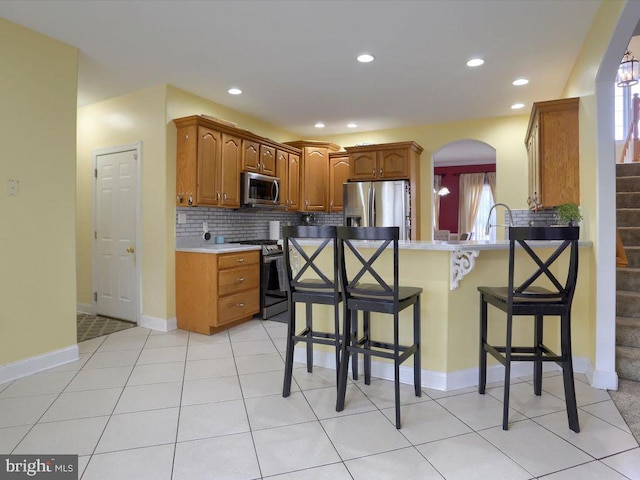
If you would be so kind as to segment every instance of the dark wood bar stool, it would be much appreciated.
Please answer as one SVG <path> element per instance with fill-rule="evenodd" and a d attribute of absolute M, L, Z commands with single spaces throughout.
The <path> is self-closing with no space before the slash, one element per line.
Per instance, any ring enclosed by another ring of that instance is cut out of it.
<path fill-rule="evenodd" d="M 571 345 L 571 307 L 577 280 L 579 227 L 510 227 L 508 287 L 497 287 L 479 286 L 480 298 L 480 346 L 479 393 L 484 395 L 486 386 L 487 352 L 505 366 L 503 417 L 503 430 L 508 430 L 509 399 L 511 362 L 533 361 L 534 395 L 542 395 L 542 362 L 555 362 L 562 368 L 569 428 L 575 432 L 579 432 L 579 426 L 574 384 Z M 505 346 L 489 345 L 487 338 L 488 321 L 487 317 L 488 303 L 507 313 Z M 512 346 L 513 318 L 517 316 L 528 316 L 534 319 L 534 333 L 533 346 Z M 559 356 L 543 344 L 543 321 L 545 316 L 560 316 L 561 352 Z M 548 248 L 558 245 L 544 262 L 533 249 L 539 246 Z M 526 268 L 530 268 L 532 259 L 536 267 L 528 278 L 520 283 L 514 278 Z M 516 245 L 529 255 L 516 259 Z M 554 272 L 566 272 L 566 278 L 562 284 L 558 279 L 561 275 L 552 273 L 552 264 Z M 557 260 L 567 256 L 567 264 Z M 531 241 L 542 241 L 534 246 Z M 539 286 L 542 279 L 545 286 Z M 526 262 L 528 267 L 521 267 Z"/>
<path fill-rule="evenodd" d="M 415 395 L 421 397 L 420 342 L 420 296 L 423 288 L 399 285 L 399 272 L 398 249 L 399 227 L 338 227 L 338 239 L 340 275 L 344 305 L 344 332 L 354 332 L 359 310 L 363 312 L 363 326 L 362 337 L 343 342 L 337 394 L 336 411 L 344 410 L 349 359 L 350 355 L 356 354 L 352 363 L 357 363 L 357 354 L 364 354 L 364 364 L 365 384 L 370 384 L 371 374 L 371 355 L 393 360 L 395 389 L 395 428 L 401 428 L 400 411 L 400 365 L 413 355 L 414 361 L 414 381 Z M 371 312 L 385 313 L 393 316 L 393 341 L 379 341 L 371 338 L 370 317 Z M 401 345 L 399 338 L 400 312 L 404 309 L 413 305 L 413 345 Z M 374 268 L 376 263 L 389 245 L 392 245 L 393 259 L 393 276 L 391 284 L 384 280 Z M 353 243 L 360 240 L 379 241 L 366 248 L 377 248 L 367 260 Z"/>
<path fill-rule="evenodd" d="M 306 342 L 307 371 L 311 374 L 313 367 L 313 344 L 332 345 L 335 349 L 336 377 L 339 369 L 341 338 L 339 327 L 339 305 L 342 300 L 339 287 L 337 233 L 335 226 L 283 226 L 284 260 L 288 283 L 288 300 L 289 314 L 283 397 L 289 397 L 291 389 L 294 349 L 298 342 Z M 315 330 L 313 324 L 313 304 L 332 305 L 334 309 L 334 330 L 329 332 Z M 333 259 L 332 271 L 324 273 L 317 264 L 318 257 L 328 245 L 333 248 L 331 255 Z M 305 328 L 298 333 L 296 327 L 296 303 L 304 303 L 306 307 L 306 319 Z M 321 243 L 310 256 L 297 241 L 300 239 L 322 239 Z M 296 256 L 299 260 L 292 266 L 292 255 Z"/>

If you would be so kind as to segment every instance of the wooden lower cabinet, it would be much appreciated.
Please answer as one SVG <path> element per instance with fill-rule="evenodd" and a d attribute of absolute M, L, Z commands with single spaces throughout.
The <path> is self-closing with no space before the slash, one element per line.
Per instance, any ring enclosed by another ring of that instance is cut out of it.
<path fill-rule="evenodd" d="M 259 251 L 247 251 L 221 254 L 209 253 L 176 252 L 176 312 L 178 328 L 208 335 L 215 332 L 252 318 L 259 310 L 260 269 L 259 260 Z"/>

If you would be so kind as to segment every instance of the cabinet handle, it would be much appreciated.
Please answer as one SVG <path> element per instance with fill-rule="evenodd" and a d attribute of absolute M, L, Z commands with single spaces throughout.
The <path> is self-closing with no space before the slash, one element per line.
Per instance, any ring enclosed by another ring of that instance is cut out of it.
<path fill-rule="evenodd" d="M 333 199 L 330 203 L 330 207 L 333 208 L 334 207 L 334 203 Z"/>
<path fill-rule="evenodd" d="M 309 203 L 309 201 L 307 200 L 305 200 L 305 207 L 308 207 Z"/>
<path fill-rule="evenodd" d="M 241 308 L 245 306 L 245 304 L 243 303 L 239 303 L 237 304 L 236 305 L 236 306 Z"/>
<path fill-rule="evenodd" d="M 383 174 L 383 170 L 381 167 L 379 171 L 380 175 L 381 177 Z"/>
<path fill-rule="evenodd" d="M 178 195 L 177 198 L 177 202 L 181 204 L 182 202 L 183 204 L 183 197 L 180 195 Z"/>
<path fill-rule="evenodd" d="M 189 206 L 193 205 L 193 197 L 191 196 L 189 196 L 188 203 L 188 205 L 191 205 Z"/>
<path fill-rule="evenodd" d="M 242 263 L 244 262 L 244 258 L 242 257 L 238 258 L 237 261 L 238 263 Z"/>
<path fill-rule="evenodd" d="M 223 194 L 223 200 L 225 201 L 227 200 L 227 196 L 226 192 L 224 193 Z"/>
<path fill-rule="evenodd" d="M 376 177 L 374 176 L 376 176 L 376 171 L 375 166 L 372 171 L 372 176 Z"/>
<path fill-rule="evenodd" d="M 220 199 L 220 192 L 216 192 L 216 197 L 219 202 Z"/>
<path fill-rule="evenodd" d="M 238 283 L 239 282 L 241 282 L 245 281 L 245 278 L 244 277 L 241 277 L 237 278 Z"/>

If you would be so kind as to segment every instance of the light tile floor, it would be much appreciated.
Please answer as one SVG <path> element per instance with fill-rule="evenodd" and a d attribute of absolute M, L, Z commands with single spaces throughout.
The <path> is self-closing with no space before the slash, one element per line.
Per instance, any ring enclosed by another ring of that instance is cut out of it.
<path fill-rule="evenodd" d="M 335 412 L 335 371 L 316 367 L 309 375 L 302 364 L 296 364 L 291 397 L 281 397 L 286 328 L 282 323 L 255 320 L 210 337 L 183 331 L 161 333 L 138 327 L 80 343 L 80 361 L 0 386 L 0 451 L 11 453 L 79 453 L 81 479 L 137 480 L 260 479 L 478 479 L 640 479 L 640 448 L 606 392 L 591 388 L 583 375 L 576 375 L 581 434 L 568 430 L 560 376 L 546 375 L 541 398 L 532 394 L 531 378 L 517 379 L 512 386 L 510 428 L 507 432 L 501 430 L 502 388 L 494 385 L 483 397 L 472 388 L 449 392 L 424 389 L 422 398 L 415 398 L 410 385 L 403 385 L 402 430 L 394 429 L 393 383 L 375 379 L 369 387 L 360 382 L 349 383 L 346 408 L 342 413 Z"/>

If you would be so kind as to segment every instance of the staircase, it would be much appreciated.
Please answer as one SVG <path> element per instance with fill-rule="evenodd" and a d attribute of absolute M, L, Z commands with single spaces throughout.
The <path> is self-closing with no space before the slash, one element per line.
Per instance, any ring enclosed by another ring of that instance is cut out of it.
<path fill-rule="evenodd" d="M 640 163 L 616 164 L 617 176 L 616 184 L 617 214 L 617 223 L 618 229 L 628 261 L 628 267 L 617 267 L 616 286 L 617 290 L 616 299 L 616 368 L 619 378 L 640 381 Z"/>

